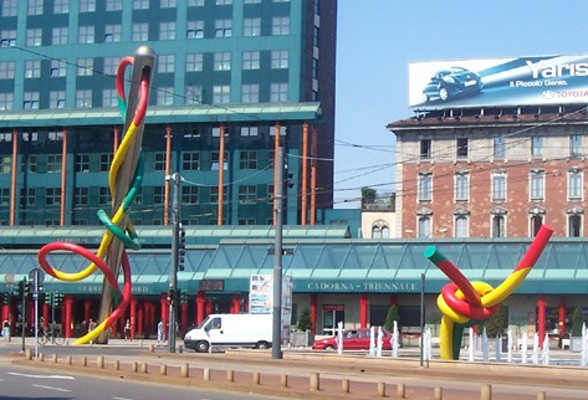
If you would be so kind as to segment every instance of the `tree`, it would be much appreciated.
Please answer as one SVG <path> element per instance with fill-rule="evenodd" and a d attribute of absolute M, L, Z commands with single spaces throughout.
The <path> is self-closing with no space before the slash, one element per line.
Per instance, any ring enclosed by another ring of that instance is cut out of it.
<path fill-rule="evenodd" d="M 297 328 L 299 331 L 303 331 L 303 332 L 311 329 L 312 327 L 312 322 L 310 316 L 310 312 L 308 308 L 305 308 L 301 313 L 298 319 L 297 324 Z"/>
<path fill-rule="evenodd" d="M 486 327 L 488 337 L 492 337 L 503 336 L 508 326 L 508 307 L 501 304 L 498 309 L 496 313 L 486 320 L 482 321 L 477 324 L 480 329 Z"/>
<path fill-rule="evenodd" d="M 397 305 L 392 305 L 388 310 L 384 324 L 384 328 L 390 332 L 393 332 L 393 325 L 394 327 L 393 321 L 397 321 L 397 323 L 399 331 L 400 331 L 400 322 L 399 311 Z"/>
<path fill-rule="evenodd" d="M 571 337 L 581 337 L 582 335 L 582 329 L 584 321 L 582 308 L 578 307 L 574 311 L 572 319 L 573 324 L 572 325 Z"/>
<path fill-rule="evenodd" d="M 366 208 L 366 205 L 373 204 L 374 204 L 377 196 L 377 192 L 375 189 L 367 187 L 362 187 L 361 191 L 362 201 L 362 208 Z"/>

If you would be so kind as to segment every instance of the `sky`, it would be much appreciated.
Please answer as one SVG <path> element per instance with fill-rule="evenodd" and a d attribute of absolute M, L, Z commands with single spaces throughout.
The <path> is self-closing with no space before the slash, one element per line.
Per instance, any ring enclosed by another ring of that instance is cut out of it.
<path fill-rule="evenodd" d="M 408 65 L 412 62 L 478 59 L 560 54 L 574 55 L 588 52 L 588 0 L 406 0 L 338 0 L 336 113 L 335 140 L 335 208 L 357 208 L 362 186 L 369 186 L 381 194 L 394 191 L 394 134 L 385 129 L 387 124 L 414 115 L 408 106 Z"/>

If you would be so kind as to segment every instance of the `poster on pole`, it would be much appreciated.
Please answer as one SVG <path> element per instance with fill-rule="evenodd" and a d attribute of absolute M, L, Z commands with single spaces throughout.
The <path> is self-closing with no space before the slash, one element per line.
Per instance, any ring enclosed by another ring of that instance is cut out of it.
<path fill-rule="evenodd" d="M 273 275 L 252 275 L 250 279 L 249 310 L 250 314 L 273 314 Z M 289 339 L 291 327 L 292 309 L 292 296 L 293 282 L 291 276 L 283 276 L 282 281 L 281 316 L 282 335 L 281 336 L 285 344 Z"/>

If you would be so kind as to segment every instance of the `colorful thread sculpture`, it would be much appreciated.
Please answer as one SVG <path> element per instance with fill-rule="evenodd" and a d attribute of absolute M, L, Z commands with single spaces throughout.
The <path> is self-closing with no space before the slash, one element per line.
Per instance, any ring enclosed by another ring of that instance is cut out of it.
<path fill-rule="evenodd" d="M 448 360 L 459 360 L 459 353 L 463 331 L 466 323 L 473 321 L 483 321 L 492 316 L 497 310 L 501 302 L 516 290 L 518 286 L 522 283 L 533 267 L 543 251 L 553 232 L 551 228 L 543 225 L 524 256 L 508 278 L 495 288 L 484 282 L 470 282 L 453 263 L 446 258 L 435 246 L 430 246 L 425 249 L 424 255 L 440 269 L 453 282 L 444 286 L 437 300 L 437 304 L 443 315 L 441 323 L 440 338 L 441 359 Z"/>
<path fill-rule="evenodd" d="M 141 185 L 143 178 L 143 163 L 139 149 L 138 160 L 133 176 L 132 184 L 120 205 L 111 220 L 105 211 L 99 209 L 97 216 L 107 229 L 103 236 L 96 254 L 85 248 L 69 242 L 56 242 L 45 245 L 39 250 L 38 259 L 41 267 L 50 275 L 60 280 L 68 282 L 74 282 L 82 280 L 94 273 L 97 267 L 102 271 L 108 284 L 113 288 L 115 297 L 120 301 L 114 310 L 91 331 L 74 342 L 74 344 L 83 344 L 94 340 L 123 315 L 130 301 L 132 289 L 130 268 L 126 250 L 122 252 L 121 261 L 123 276 L 123 288 L 121 292 L 116 273 L 103 261 L 115 237 L 121 241 L 124 247 L 136 250 L 140 248 L 139 240 L 133 225 L 128 217 L 127 212 Z M 127 190 L 118 188 L 119 171 L 124 161 L 130 154 L 131 145 L 137 138 L 137 132 L 143 132 L 139 129 L 144 122 L 147 107 L 151 72 L 148 68 L 142 68 L 136 109 L 132 121 L 124 134 L 123 139 L 114 156 L 108 175 L 110 192 L 114 200 L 117 190 Z M 53 251 L 62 251 L 71 252 L 79 255 L 91 262 L 84 270 L 74 273 L 67 273 L 53 268 L 47 260 L 47 256 Z M 116 86 L 120 111 L 124 120 L 127 113 L 127 104 L 124 85 L 125 73 L 127 67 L 134 64 L 135 59 L 131 57 L 124 57 L 118 67 L 116 77 Z M 151 49 L 147 48 L 139 51 L 150 53 Z"/>

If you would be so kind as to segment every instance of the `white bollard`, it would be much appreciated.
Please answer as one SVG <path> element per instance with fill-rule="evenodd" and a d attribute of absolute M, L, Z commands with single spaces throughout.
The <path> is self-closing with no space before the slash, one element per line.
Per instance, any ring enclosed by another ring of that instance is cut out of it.
<path fill-rule="evenodd" d="M 375 327 L 373 326 L 371 326 L 370 331 L 370 342 L 369 353 L 369 357 L 374 357 L 375 355 Z"/>
<path fill-rule="evenodd" d="M 528 337 L 526 332 L 524 332 L 521 339 L 521 363 L 523 364 L 527 364 L 527 359 L 528 341 Z"/>
<path fill-rule="evenodd" d="M 394 358 L 398 358 L 399 338 L 399 333 L 397 320 L 393 321 L 393 336 L 392 341 L 393 339 L 392 353 L 392 357 Z"/>
<path fill-rule="evenodd" d="M 537 365 L 538 363 L 538 348 L 539 338 L 537 333 L 534 333 L 533 340 L 532 364 Z"/>
<path fill-rule="evenodd" d="M 343 355 L 343 325 L 342 321 L 339 321 L 337 325 L 337 350 L 339 355 Z"/>
<path fill-rule="evenodd" d="M 382 357 L 383 337 L 383 333 L 382 328 L 380 325 L 378 328 L 377 344 L 376 353 L 377 358 L 378 357 Z"/>
<path fill-rule="evenodd" d="M 468 356 L 468 360 L 473 363 L 475 356 L 474 358 L 475 352 L 475 346 L 476 338 L 474 335 L 474 331 L 473 327 L 469 327 L 469 341 Z"/>
<path fill-rule="evenodd" d="M 508 363 L 512 363 L 512 342 L 513 340 L 512 331 L 510 328 L 507 332 L 507 361 Z"/>

